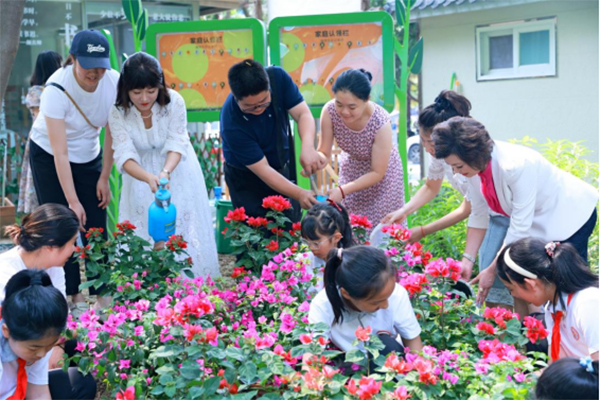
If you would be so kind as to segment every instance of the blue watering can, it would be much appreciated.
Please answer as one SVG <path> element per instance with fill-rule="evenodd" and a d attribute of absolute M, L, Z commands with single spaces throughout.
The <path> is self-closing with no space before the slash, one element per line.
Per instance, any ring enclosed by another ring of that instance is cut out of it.
<path fill-rule="evenodd" d="M 148 228 L 149 234 L 155 242 L 167 241 L 171 235 L 174 235 L 176 230 L 176 218 L 177 214 L 176 207 L 171 202 L 171 192 L 165 188 L 169 181 L 165 178 L 161 178 L 159 182 L 159 189 L 155 194 L 155 201 L 150 205 L 148 215 Z"/>

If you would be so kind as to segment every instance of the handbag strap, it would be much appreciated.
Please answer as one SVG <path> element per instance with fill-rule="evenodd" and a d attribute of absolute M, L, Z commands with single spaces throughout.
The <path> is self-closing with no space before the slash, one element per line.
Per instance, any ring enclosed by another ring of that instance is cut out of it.
<path fill-rule="evenodd" d="M 85 114 L 76 102 L 64 87 L 57 83 L 53 82 L 49 82 L 44 86 L 53 86 L 59 89 L 66 94 L 66 95 L 74 105 L 79 112 L 88 124 L 93 128 L 97 130 L 101 129 L 92 124 Z"/>
<path fill-rule="evenodd" d="M 275 74 L 273 65 L 266 68 L 270 83 L 272 102 L 274 106 L 275 119 L 275 123 L 277 131 L 277 147 L 280 164 L 280 168 L 284 168 L 287 161 L 284 158 L 283 138 L 281 136 L 281 129 L 284 128 L 286 132 L 285 136 L 287 137 L 289 150 L 289 161 L 290 163 L 288 168 L 289 172 L 287 178 L 295 183 L 296 179 L 296 171 L 295 146 L 290 123 L 288 113 L 284 106 L 284 119 L 282 122 L 279 113 L 279 102 L 276 84 L 275 81 Z M 283 121 L 284 126 L 280 125 Z"/>

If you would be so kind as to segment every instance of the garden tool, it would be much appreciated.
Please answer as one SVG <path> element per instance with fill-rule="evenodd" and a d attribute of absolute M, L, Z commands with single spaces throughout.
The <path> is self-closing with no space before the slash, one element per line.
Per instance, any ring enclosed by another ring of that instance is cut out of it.
<path fill-rule="evenodd" d="M 168 240 L 170 236 L 175 234 L 176 228 L 176 219 L 177 213 L 176 208 L 171 202 L 171 193 L 166 187 L 169 182 L 167 178 L 161 178 L 159 182 L 159 188 L 155 194 L 155 199 L 149 207 L 148 222 L 148 226 L 149 234 L 156 243 L 162 241 Z"/>

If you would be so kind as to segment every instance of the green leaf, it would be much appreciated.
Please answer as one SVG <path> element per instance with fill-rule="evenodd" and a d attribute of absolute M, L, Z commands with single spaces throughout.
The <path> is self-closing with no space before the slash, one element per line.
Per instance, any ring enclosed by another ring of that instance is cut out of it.
<path fill-rule="evenodd" d="M 200 387 L 196 386 L 191 388 L 190 387 L 189 393 L 192 399 L 202 398 L 200 397 L 203 396 L 205 391 L 203 387 Z"/>
<path fill-rule="evenodd" d="M 141 0 L 122 0 L 123 9 L 126 17 L 129 22 L 134 25 L 139 18 L 141 14 L 142 6 Z"/>
<path fill-rule="evenodd" d="M 150 394 L 155 395 L 159 395 L 163 393 L 164 393 L 164 387 L 162 386 L 156 386 L 150 393 Z"/>
<path fill-rule="evenodd" d="M 254 391 L 237 394 L 231 396 L 231 399 L 234 400 L 252 400 L 254 397 L 258 392 L 259 391 L 255 390 Z"/>
<path fill-rule="evenodd" d="M 136 35 L 137 37 L 140 42 L 144 40 L 146 33 L 146 32 L 148 25 L 148 18 L 147 11 L 145 8 L 136 23 Z"/>
<path fill-rule="evenodd" d="M 174 398 L 177 390 L 175 386 L 169 386 L 165 388 L 165 393 L 168 397 L 169 398 Z"/>
<path fill-rule="evenodd" d="M 252 384 L 256 380 L 257 374 L 257 369 L 256 365 L 252 362 L 248 361 L 239 368 L 239 372 L 240 378 L 245 384 Z"/>
<path fill-rule="evenodd" d="M 417 43 L 410 49 L 409 54 L 409 60 L 410 72 L 413 74 L 418 74 L 422 68 L 423 54 L 423 38 L 421 37 Z"/>
<path fill-rule="evenodd" d="M 396 18 L 397 24 L 403 26 L 405 25 L 406 15 L 406 7 L 403 0 L 396 0 L 395 3 L 395 8 Z"/>
<path fill-rule="evenodd" d="M 200 367 L 199 369 L 197 363 L 185 362 L 181 367 L 179 370 L 182 377 L 191 380 L 197 379 L 200 375 Z"/>
<path fill-rule="evenodd" d="M 358 363 L 362 362 L 365 358 L 365 354 L 360 350 L 358 349 L 353 349 L 346 353 L 345 361 L 348 362 L 354 363 Z"/>
<path fill-rule="evenodd" d="M 206 381 L 205 381 L 203 386 L 205 391 L 205 394 L 208 395 L 215 393 L 216 391 L 219 387 L 221 379 L 222 378 L 218 376 L 207 379 Z"/>

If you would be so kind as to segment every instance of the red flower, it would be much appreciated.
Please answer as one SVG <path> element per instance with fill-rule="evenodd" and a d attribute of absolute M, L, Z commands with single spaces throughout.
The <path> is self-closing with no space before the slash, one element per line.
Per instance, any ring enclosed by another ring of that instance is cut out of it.
<path fill-rule="evenodd" d="M 545 328 L 542 322 L 535 318 L 527 315 L 524 319 L 524 325 L 528 328 L 526 333 L 526 337 L 530 339 L 531 343 L 535 343 L 539 340 L 543 340 L 548 336 L 548 332 Z"/>
<path fill-rule="evenodd" d="M 494 320 L 497 325 L 502 328 L 506 330 L 506 325 L 505 321 L 507 321 L 515 318 L 518 319 L 518 314 L 512 312 L 504 308 L 500 307 L 496 307 L 494 308 L 486 308 L 483 313 L 483 318 Z"/>
<path fill-rule="evenodd" d="M 90 228 L 86 234 L 85 237 L 89 239 L 91 237 L 101 237 L 104 230 L 103 228 Z"/>
<path fill-rule="evenodd" d="M 308 344 L 312 342 L 312 335 L 308 334 L 300 334 L 299 339 L 303 344 Z"/>
<path fill-rule="evenodd" d="M 408 291 L 411 296 L 422 291 L 424 284 L 425 286 L 428 282 L 426 275 L 424 274 L 413 273 L 404 278 L 400 279 L 400 284 Z"/>
<path fill-rule="evenodd" d="M 129 386 L 125 391 L 121 391 L 116 394 L 116 400 L 135 400 L 135 387 L 133 386 Z"/>
<path fill-rule="evenodd" d="M 268 223 L 268 220 L 262 217 L 248 217 L 247 222 L 248 225 L 254 227 L 258 228 L 263 226 L 266 227 Z"/>
<path fill-rule="evenodd" d="M 431 253 L 428 251 L 426 251 L 423 256 L 422 255 L 421 261 L 423 265 L 423 266 L 427 266 L 432 257 Z"/>
<path fill-rule="evenodd" d="M 283 232 L 285 232 L 281 229 L 277 229 L 279 228 L 275 227 L 271 229 L 271 232 L 275 235 L 280 237 L 283 236 Z"/>
<path fill-rule="evenodd" d="M 300 231 L 301 229 L 301 222 L 299 221 L 300 222 L 296 222 L 292 224 L 292 230 L 295 231 Z"/>
<path fill-rule="evenodd" d="M 405 242 L 410 238 L 411 231 L 402 227 L 401 225 L 397 224 L 393 224 L 382 227 L 382 233 L 388 233 L 393 239 Z"/>
<path fill-rule="evenodd" d="M 493 325 L 490 324 L 485 322 L 479 322 L 476 326 L 477 329 L 486 333 L 490 335 L 494 335 L 495 333 L 495 329 L 494 329 Z"/>
<path fill-rule="evenodd" d="M 116 224 L 117 229 L 124 232 L 128 230 L 134 230 L 137 228 L 127 220 L 126 221 Z"/>
<path fill-rule="evenodd" d="M 395 353 L 390 353 L 386 360 L 384 366 L 395 371 L 396 373 L 401 374 L 406 374 L 413 369 L 413 365 L 411 363 L 407 363 L 403 358 L 399 358 Z"/>
<path fill-rule="evenodd" d="M 365 327 L 367 328 L 360 327 L 359 326 L 355 332 L 355 334 L 358 340 L 365 342 L 369 341 L 370 337 L 370 335 L 372 331 L 370 326 Z"/>
<path fill-rule="evenodd" d="M 245 208 L 244 207 L 240 207 L 230 211 L 229 210 L 227 215 L 224 219 L 225 222 L 229 223 L 232 221 L 237 221 L 241 222 L 245 221 L 248 217 L 245 212 Z"/>
<path fill-rule="evenodd" d="M 273 196 L 269 196 L 263 199 L 262 207 L 268 209 L 272 209 L 270 210 L 282 212 L 290 208 L 291 208 L 291 203 L 285 198 L 279 195 L 275 195 Z"/>
<path fill-rule="evenodd" d="M 271 251 L 273 252 L 278 250 L 279 246 L 278 242 L 271 240 L 269 244 L 265 246 L 267 250 Z"/>
<path fill-rule="evenodd" d="M 366 229 L 368 229 L 372 228 L 372 224 L 368 219 L 366 216 L 357 215 L 353 214 L 350 214 L 350 222 L 353 227 L 362 227 Z"/>
<path fill-rule="evenodd" d="M 174 251 L 187 248 L 187 242 L 184 241 L 181 235 L 171 235 L 168 240 L 165 244 L 166 248 L 172 251 Z"/>
<path fill-rule="evenodd" d="M 235 278 L 248 272 L 243 266 L 240 267 L 234 267 L 234 270 L 231 276 L 233 278 Z"/>

